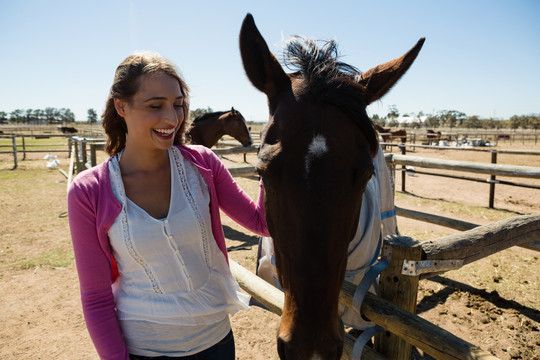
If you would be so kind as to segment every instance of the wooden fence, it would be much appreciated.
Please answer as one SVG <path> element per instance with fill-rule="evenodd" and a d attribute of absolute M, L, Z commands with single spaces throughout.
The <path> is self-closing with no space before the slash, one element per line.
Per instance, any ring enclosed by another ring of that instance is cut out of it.
<path fill-rule="evenodd" d="M 540 185 L 523 184 L 515 182 L 502 180 L 497 180 L 495 176 L 500 176 L 524 178 L 540 179 L 540 167 L 510 165 L 496 164 L 496 153 L 515 153 L 531 155 L 540 155 L 540 152 L 497 151 L 492 153 L 492 163 L 446 160 L 388 153 L 384 155 L 395 179 L 396 165 L 402 165 L 401 187 L 401 191 L 406 192 L 406 178 L 405 176 L 407 172 L 435 176 L 449 177 L 457 179 L 480 182 L 489 184 L 489 207 L 494 208 L 495 190 L 495 184 L 524 187 L 535 189 L 540 189 Z M 417 170 L 407 169 L 408 165 L 417 167 L 467 172 L 490 175 L 489 179 L 485 180 L 462 176 L 441 173 L 425 172 Z M 256 175 L 256 169 L 251 165 L 233 167 L 229 169 L 234 176 L 251 176 Z M 214 150 L 217 154 L 238 153 L 243 153 L 256 151 L 257 147 L 253 146 L 247 148 L 225 149 L 218 149 Z"/>
<path fill-rule="evenodd" d="M 495 185 L 498 184 L 536 189 L 540 189 L 540 185 L 526 184 L 503 180 L 497 180 L 496 176 L 516 177 L 525 178 L 540 179 L 540 167 L 509 165 L 496 164 L 498 153 L 518 153 L 515 151 L 493 151 L 491 154 L 491 163 L 447 160 L 396 154 L 391 153 L 385 155 L 387 163 L 392 170 L 392 173 L 395 178 L 396 165 L 402 165 L 401 169 L 402 173 L 401 180 L 401 191 L 406 192 L 406 172 L 428 175 L 453 178 L 463 180 L 481 182 L 489 184 L 489 208 L 494 208 L 495 190 Z M 487 174 L 491 176 L 486 180 L 443 173 L 426 172 L 408 168 L 407 166 L 455 171 L 461 171 L 479 174 Z M 521 152 L 521 154 L 532 155 L 540 155 L 540 152 Z"/>
<path fill-rule="evenodd" d="M 22 160 L 26 160 L 27 153 L 69 153 L 70 147 L 71 135 L 57 134 L 22 134 L 0 135 L 0 139 L 11 139 L 11 145 L 0 145 L 0 154 L 12 154 L 14 165 L 12 169 L 15 170 L 18 166 L 18 157 L 22 152 Z M 54 144 L 33 144 L 29 147 L 25 140 L 29 138 L 41 139 L 50 138 L 56 138 L 67 139 L 67 142 Z M 18 143 L 18 139 L 21 139 L 20 143 Z M 1 150 L 7 148 L 11 150 Z"/>
<path fill-rule="evenodd" d="M 459 233 L 424 242 L 419 242 L 407 237 L 386 238 L 383 248 L 382 258 L 390 262 L 390 266 L 380 275 L 379 296 L 368 293 L 359 309 L 354 307 L 353 300 L 356 289 L 354 285 L 345 281 L 340 296 L 340 302 L 358 312 L 387 331 L 387 333 L 375 337 L 375 350 L 365 347 L 362 359 L 392 359 L 407 360 L 411 358 L 412 345 L 438 359 L 497 359 L 488 353 L 429 322 L 415 315 L 419 280 L 457 269 L 465 265 L 513 246 L 534 242 L 540 238 L 540 215 L 526 215 L 503 220 Z M 273 312 L 280 316 L 283 308 L 283 293 L 231 260 L 231 270 L 242 288 Z M 351 335 L 346 335 L 343 359 L 351 359 L 355 339 Z"/>
<path fill-rule="evenodd" d="M 460 139 L 477 140 L 481 142 L 485 142 L 489 141 L 493 145 L 497 146 L 499 142 L 507 142 L 511 144 L 515 143 L 524 144 L 532 143 L 537 144 L 539 140 L 540 134 L 538 131 L 502 131 L 498 132 L 490 131 L 473 131 L 469 130 L 449 131 L 444 131 L 439 135 L 422 131 L 407 129 L 407 141 L 415 144 L 419 142 L 424 144 L 428 144 L 432 142 L 437 142 L 440 140 L 444 140 L 449 142 L 456 141 Z M 384 133 L 385 137 L 390 137 L 391 140 L 397 139 L 399 140 L 402 136 L 396 136 L 389 133 Z"/>
<path fill-rule="evenodd" d="M 464 180 L 480 182 L 489 184 L 489 207 L 494 208 L 495 190 L 495 184 L 524 187 L 535 189 L 540 189 L 540 185 L 518 183 L 511 181 L 497 179 L 496 176 L 523 177 L 527 178 L 540 179 L 540 168 L 497 164 L 497 154 L 509 154 L 540 155 L 540 151 L 470 149 L 404 144 L 382 143 L 391 146 L 400 146 L 402 155 L 390 153 L 385 156 L 395 178 L 396 165 L 401 165 L 401 190 L 406 192 L 406 172 L 434 176 L 449 177 Z M 16 135 L 0 135 L 4 138 L 12 138 L 11 151 L 0 151 L 0 154 L 5 153 L 13 154 L 14 165 L 12 169 L 16 169 L 18 165 L 18 154 L 23 153 L 23 161 L 26 157 L 26 154 L 32 152 L 47 153 L 68 152 L 71 158 L 70 169 L 68 175 L 73 175 L 97 163 L 96 152 L 103 149 L 105 141 L 101 138 L 91 138 L 54 134 L 39 135 L 35 134 L 20 134 Z M 451 150 L 490 151 L 491 155 L 491 164 L 476 162 L 471 162 L 431 159 L 405 155 L 407 147 L 416 147 Z M 25 138 L 30 137 L 36 138 L 41 136 L 67 138 L 67 148 L 59 149 L 63 144 L 59 144 L 53 149 L 51 144 L 45 146 L 49 148 L 34 149 L 38 145 L 32 145 L 32 150 L 26 149 Z M 243 153 L 246 161 L 246 154 L 256 152 L 259 146 L 255 145 L 248 147 L 237 147 L 235 142 L 220 141 L 219 145 L 229 147 L 212 149 L 217 155 L 223 155 Z M 491 175 L 489 179 L 480 179 L 443 173 L 428 172 L 407 168 L 407 166 L 468 172 Z M 257 174 L 253 166 L 249 166 L 232 167 L 230 170 L 233 176 L 252 176 Z M 22 138 L 22 144 L 17 144 L 16 138 Z"/>
<path fill-rule="evenodd" d="M 412 345 L 438 359 L 497 359 L 488 353 L 429 322 L 415 315 L 418 283 L 422 279 L 455 269 L 512 246 L 525 246 L 536 250 L 540 248 L 540 215 L 521 216 L 482 226 L 398 208 L 398 215 L 420 218 L 466 231 L 425 242 L 419 242 L 407 237 L 398 237 L 385 240 L 381 257 L 391 264 L 380 276 L 379 296 L 368 293 L 359 309 L 352 306 L 356 287 L 345 281 L 339 300 L 386 330 L 385 335 L 378 335 L 375 340 L 375 350 L 366 347 L 363 352 L 363 359 L 410 359 Z M 452 167 L 458 170 L 497 175 L 540 178 L 540 168 L 436 160 L 393 154 L 386 154 L 387 161 L 394 165 L 398 164 L 440 168 Z M 280 315 L 283 307 L 283 293 L 231 260 L 231 270 L 242 288 L 276 314 Z M 73 174 L 85 168 L 96 164 L 96 151 L 103 148 L 103 139 L 74 138 L 70 145 L 71 157 L 68 185 Z M 228 168 L 233 176 L 256 176 L 255 166 L 248 165 Z M 213 150 L 218 154 L 247 153 L 257 151 L 257 146 Z M 351 359 L 355 338 L 346 334 L 343 359 Z"/>

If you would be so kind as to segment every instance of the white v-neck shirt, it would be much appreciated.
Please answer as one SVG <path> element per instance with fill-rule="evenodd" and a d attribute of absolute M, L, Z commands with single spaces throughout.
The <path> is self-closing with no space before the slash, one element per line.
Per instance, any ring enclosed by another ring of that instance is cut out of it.
<path fill-rule="evenodd" d="M 249 297 L 242 293 L 231 273 L 225 258 L 217 245 L 212 233 L 209 207 L 210 197 L 207 185 L 196 167 L 184 159 L 178 149 L 173 147 L 169 151 L 171 171 L 171 198 L 167 218 L 156 219 L 126 197 L 119 166 L 120 153 L 109 162 L 113 192 L 122 205 L 122 211 L 108 232 L 113 255 L 118 265 L 119 275 L 113 287 L 119 321 L 130 353 L 145 356 L 167 355 L 172 356 L 187 356 L 209 348 L 223 338 L 231 330 L 228 315 L 243 309 L 248 309 Z"/>

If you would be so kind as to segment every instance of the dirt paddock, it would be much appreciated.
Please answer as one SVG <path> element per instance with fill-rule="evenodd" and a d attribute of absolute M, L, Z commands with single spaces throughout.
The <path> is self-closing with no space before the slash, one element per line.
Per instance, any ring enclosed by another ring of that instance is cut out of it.
<path fill-rule="evenodd" d="M 78 282 L 72 254 L 66 211 L 66 179 L 58 170 L 47 170 L 42 155 L 36 155 L 20 163 L 16 171 L 0 170 L 0 210 L 0 359 L 98 359 L 85 327 L 80 305 Z M 502 359 L 540 359 L 540 252 L 514 247 L 439 277 L 421 281 L 417 314 Z M 396 178 L 396 204 L 401 207 L 450 217 L 479 224 L 485 224 L 522 214 L 540 213 L 540 190 L 500 185 L 496 187 L 495 209 L 488 209 L 489 186 L 485 184 L 423 175 L 406 176 L 406 193 L 399 191 L 401 179 L 400 174 Z M 231 317 L 235 335 L 237 359 L 277 359 L 275 335 L 279 317 L 254 306 L 250 311 L 242 311 Z M 228 254 L 232 260 L 254 272 L 257 248 L 257 237 L 239 227 L 224 215 L 224 229 L 229 247 L 237 247 Z M 422 241 L 456 232 L 450 229 L 399 217 L 398 224 L 402 234 Z M 418 150 L 411 155 L 490 162 L 488 153 L 427 151 Z M 540 156 L 499 155 L 498 163 L 540 167 Z M 238 178 L 239 185 L 255 197 L 258 187 L 257 178 Z M 226 165 L 242 165 L 242 156 L 226 156 Z M 62 154 L 60 168 L 68 171 L 68 159 Z M 518 182 L 540 185 L 538 180 L 513 179 Z M 249 155 L 247 161 L 253 164 L 255 155 Z"/>

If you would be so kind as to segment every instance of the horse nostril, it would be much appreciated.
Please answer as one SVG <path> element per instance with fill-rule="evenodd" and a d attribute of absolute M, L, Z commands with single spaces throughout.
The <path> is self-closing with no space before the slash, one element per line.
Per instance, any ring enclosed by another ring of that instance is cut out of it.
<path fill-rule="evenodd" d="M 278 354 L 281 360 L 285 360 L 287 359 L 286 355 L 287 351 L 286 348 L 287 346 L 285 340 L 284 340 L 280 337 L 278 337 L 277 342 L 277 344 Z"/>

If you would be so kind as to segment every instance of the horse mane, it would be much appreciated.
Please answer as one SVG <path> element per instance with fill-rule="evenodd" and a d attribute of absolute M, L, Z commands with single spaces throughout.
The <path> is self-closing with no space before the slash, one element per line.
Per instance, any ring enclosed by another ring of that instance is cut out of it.
<path fill-rule="evenodd" d="M 215 112 L 205 113 L 196 117 L 193 121 L 193 123 L 197 122 L 201 122 L 217 116 L 219 117 L 220 116 L 230 111 L 230 110 L 226 111 L 221 111 Z"/>
<path fill-rule="evenodd" d="M 283 64 L 294 72 L 290 75 L 295 78 L 302 78 L 305 82 L 311 95 L 320 101 L 337 107 L 349 115 L 360 127 L 368 141 L 370 152 L 373 156 L 378 152 L 378 142 L 376 133 L 372 123 L 365 110 L 366 106 L 363 101 L 364 89 L 355 79 L 361 72 L 353 66 L 339 61 L 338 47 L 336 41 L 318 41 L 300 36 L 292 36 L 286 45 L 283 55 Z M 323 43 L 320 47 L 318 42 Z"/>

